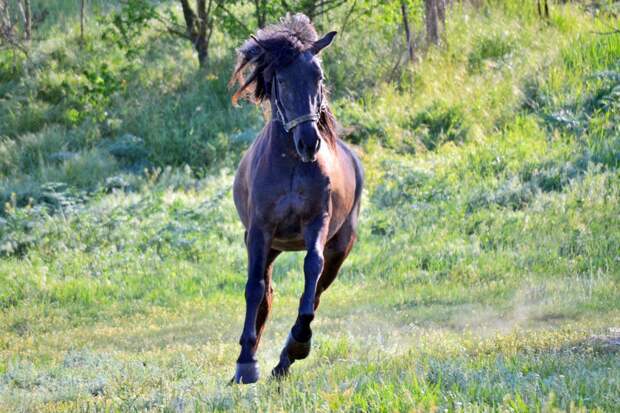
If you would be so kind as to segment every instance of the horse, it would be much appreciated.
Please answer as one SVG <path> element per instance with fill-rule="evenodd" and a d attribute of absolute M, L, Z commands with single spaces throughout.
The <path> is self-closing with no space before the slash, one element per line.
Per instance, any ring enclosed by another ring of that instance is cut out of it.
<path fill-rule="evenodd" d="M 335 119 L 329 107 L 319 53 L 333 42 L 336 32 L 331 32 L 320 38 L 308 17 L 302 14 L 288 15 L 275 24 L 265 27 L 245 41 L 237 51 L 237 61 L 230 83 L 239 87 L 232 97 L 234 106 L 241 97 L 255 103 L 270 102 L 271 117 L 240 161 L 233 183 L 234 204 L 245 229 L 244 237 L 248 256 L 247 282 L 245 288 L 246 313 L 239 343 L 241 348 L 232 382 L 237 383 L 255 383 L 259 378 L 259 367 L 255 356 L 272 304 L 273 291 L 271 278 L 274 261 L 282 251 L 306 251 L 304 262 L 304 289 L 300 300 L 297 318 L 281 352 L 279 362 L 272 372 L 272 377 L 285 377 L 294 361 L 306 358 L 310 354 L 312 332 L 310 325 L 313 320 L 323 292 L 330 286 L 355 243 L 363 184 L 363 168 L 357 156 L 337 135 Z"/>

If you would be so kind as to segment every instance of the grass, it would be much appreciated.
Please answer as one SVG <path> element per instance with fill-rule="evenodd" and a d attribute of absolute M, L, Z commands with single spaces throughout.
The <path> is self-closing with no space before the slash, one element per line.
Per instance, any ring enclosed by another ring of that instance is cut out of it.
<path fill-rule="evenodd" d="M 226 386 L 233 372 L 243 314 L 246 256 L 231 193 L 233 166 L 261 123 L 257 109 L 227 109 L 224 68 L 232 62 L 225 52 L 209 77 L 194 73 L 183 48 L 164 40 L 138 56 L 150 65 L 133 69 L 118 50 L 112 50 L 107 70 L 99 66 L 103 45 L 95 41 L 89 59 L 72 58 L 68 51 L 75 34 L 61 35 L 51 27 L 51 43 L 26 72 L 3 70 L 0 76 L 0 195 L 7 205 L 0 219 L 0 410 L 15 411 L 436 411 L 614 411 L 620 403 L 620 220 L 619 37 L 594 35 L 610 22 L 603 14 L 594 19 L 576 5 L 554 7 L 550 23 L 539 22 L 532 10 L 501 2 L 481 9 L 455 8 L 450 16 L 445 48 L 429 50 L 421 62 L 401 73 L 397 82 L 386 78 L 353 93 L 334 91 L 334 107 L 365 166 L 367 179 L 358 243 L 333 287 L 324 295 L 314 326 L 314 348 L 308 359 L 293 366 L 291 377 L 280 383 L 264 379 L 252 386 Z M 258 355 L 264 378 L 276 363 L 281 346 L 293 322 L 303 282 L 301 253 L 279 256 L 275 270 L 275 307 Z M 341 84 L 339 64 L 344 49 L 334 49 L 324 59 L 334 85 Z M 72 74 L 90 65 L 112 88 L 93 92 L 90 77 Z M 370 72 L 371 61 L 355 74 L 354 83 Z M 353 33 L 347 50 L 365 50 L 356 46 Z M 72 94 L 82 83 L 88 92 Z M 364 58 L 356 54 L 344 67 Z"/>

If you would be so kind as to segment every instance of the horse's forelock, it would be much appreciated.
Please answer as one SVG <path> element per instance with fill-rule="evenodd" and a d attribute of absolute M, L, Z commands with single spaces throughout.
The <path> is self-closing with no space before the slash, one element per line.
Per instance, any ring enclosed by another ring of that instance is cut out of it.
<path fill-rule="evenodd" d="M 253 94 L 253 99 L 257 104 L 269 96 L 269 82 L 275 68 L 285 66 L 290 63 L 301 53 L 309 49 L 318 37 L 316 32 L 308 17 L 302 14 L 288 15 L 278 24 L 272 25 L 258 31 L 256 35 L 248 39 L 238 50 L 238 60 L 229 85 L 239 84 L 239 88 L 231 98 L 235 105 L 240 98 L 250 98 Z M 247 68 L 253 66 L 253 70 L 246 79 L 244 75 Z"/>
<path fill-rule="evenodd" d="M 236 105 L 239 99 L 248 97 L 256 86 L 252 85 L 257 81 L 259 74 L 257 70 L 259 61 L 264 53 L 264 51 L 258 43 L 252 39 L 248 39 L 238 50 L 237 62 L 229 83 L 229 87 L 233 87 L 237 83 L 239 87 L 232 97 L 232 102 Z M 253 66 L 254 69 L 246 80 L 245 73 L 248 68 Z"/>

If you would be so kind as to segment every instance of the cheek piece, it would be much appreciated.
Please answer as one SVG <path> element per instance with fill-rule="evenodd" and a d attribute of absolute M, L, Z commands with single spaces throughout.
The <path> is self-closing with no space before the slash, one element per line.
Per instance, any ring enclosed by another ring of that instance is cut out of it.
<path fill-rule="evenodd" d="M 274 75 L 272 79 L 271 93 L 274 99 L 276 110 L 276 119 L 281 122 L 286 132 L 288 133 L 301 123 L 308 122 L 319 122 L 320 114 L 324 109 L 323 94 L 323 87 L 321 83 L 319 94 L 319 108 L 317 113 L 311 113 L 302 115 L 289 121 L 287 121 L 284 108 L 281 107 L 281 103 L 278 96 L 278 91 L 276 83 L 276 76 Z"/>

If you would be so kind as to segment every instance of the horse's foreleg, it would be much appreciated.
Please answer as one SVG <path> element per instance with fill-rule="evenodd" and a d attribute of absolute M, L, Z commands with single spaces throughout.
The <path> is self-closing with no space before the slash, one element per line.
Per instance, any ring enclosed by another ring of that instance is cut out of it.
<path fill-rule="evenodd" d="M 305 279 L 304 290 L 300 302 L 298 316 L 280 356 L 280 361 L 272 373 L 276 376 L 286 375 L 291 364 L 296 360 L 307 358 L 310 351 L 312 333 L 310 324 L 314 318 L 315 308 L 315 301 L 318 281 L 324 267 L 324 260 L 323 251 L 328 229 L 328 222 L 327 217 L 320 217 L 309 224 L 304 233 L 307 252 L 304 262 L 304 273 Z"/>
<path fill-rule="evenodd" d="M 252 383 L 257 381 L 259 376 L 258 365 L 255 356 L 256 348 L 258 341 L 257 325 L 259 308 L 265 297 L 267 287 L 265 277 L 268 262 L 271 240 L 271 234 L 257 228 L 250 228 L 247 233 L 246 240 L 249 261 L 248 270 L 248 278 L 245 291 L 246 307 L 246 315 L 242 334 L 240 339 L 241 351 L 238 359 L 234 380 L 238 383 Z"/>

